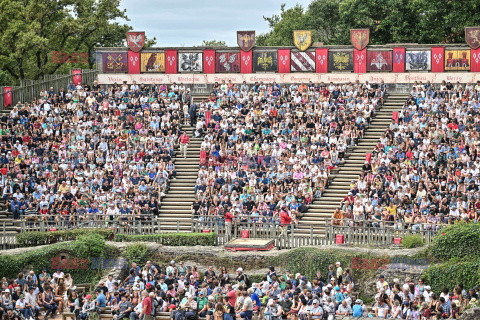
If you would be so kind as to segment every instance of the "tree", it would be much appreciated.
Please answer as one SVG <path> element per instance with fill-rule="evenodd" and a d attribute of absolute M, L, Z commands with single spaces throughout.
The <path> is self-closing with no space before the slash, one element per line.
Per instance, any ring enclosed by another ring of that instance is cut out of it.
<path fill-rule="evenodd" d="M 202 44 L 200 45 L 203 47 L 225 47 L 227 46 L 225 41 L 211 40 L 203 40 Z"/>
<path fill-rule="evenodd" d="M 130 27 L 115 20 L 122 19 L 128 20 L 125 10 L 119 9 L 120 0 L 58 0 L 54 1 L 32 0 L 0 0 L 0 9 L 2 13 L 0 17 L 0 68 L 6 71 L 13 78 L 17 80 L 41 78 L 45 75 L 75 67 L 91 68 L 94 64 L 91 59 L 88 64 L 77 63 L 72 65 L 56 64 L 51 62 L 51 51 L 58 51 L 67 53 L 78 52 L 88 52 L 90 56 L 94 56 L 94 48 L 98 46 L 123 46 L 126 33 Z"/>

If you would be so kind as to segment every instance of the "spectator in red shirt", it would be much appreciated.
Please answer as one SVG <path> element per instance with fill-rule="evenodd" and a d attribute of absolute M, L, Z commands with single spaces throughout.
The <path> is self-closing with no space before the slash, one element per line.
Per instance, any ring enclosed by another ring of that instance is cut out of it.
<path fill-rule="evenodd" d="M 143 292 L 142 290 L 142 295 L 143 299 L 142 304 L 142 311 L 139 317 L 141 320 L 143 314 L 143 320 L 151 320 L 154 318 L 151 316 L 152 306 L 152 301 L 146 290 L 144 290 Z"/>
<path fill-rule="evenodd" d="M 189 137 L 185 130 L 182 135 L 180 137 L 180 152 L 181 154 L 183 149 L 184 158 L 188 157 L 187 156 L 187 150 L 189 141 Z"/>
<path fill-rule="evenodd" d="M 280 218 L 282 227 L 290 226 L 292 219 L 289 215 L 285 210 L 283 207 L 282 210 L 280 214 Z"/>

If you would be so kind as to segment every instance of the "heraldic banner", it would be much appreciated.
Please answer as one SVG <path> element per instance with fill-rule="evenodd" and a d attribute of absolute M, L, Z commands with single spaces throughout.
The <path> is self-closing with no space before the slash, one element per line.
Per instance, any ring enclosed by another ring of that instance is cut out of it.
<path fill-rule="evenodd" d="M 424 50 L 422 51 L 407 51 L 406 54 L 406 70 L 409 71 L 427 71 L 431 70 L 431 51 L 429 50 Z"/>
<path fill-rule="evenodd" d="M 445 50 L 445 71 L 470 71 L 470 50 Z"/>
<path fill-rule="evenodd" d="M 142 52 L 141 55 L 141 68 L 140 68 L 142 73 L 161 73 L 165 72 L 165 53 L 162 52 L 158 53 L 146 53 Z"/>
<path fill-rule="evenodd" d="M 396 47 L 394 48 L 393 49 L 393 72 L 397 73 L 401 73 L 405 72 L 405 51 L 406 53 L 405 47 Z"/>
<path fill-rule="evenodd" d="M 465 27 L 465 39 L 467 44 L 474 50 L 480 48 L 480 27 L 476 26 L 478 27 Z"/>
<path fill-rule="evenodd" d="M 315 52 L 311 51 L 306 51 L 304 52 L 292 52 L 291 55 L 291 71 L 294 72 L 311 72 L 315 71 Z"/>
<path fill-rule="evenodd" d="M 211 49 L 205 49 L 203 53 L 204 60 L 203 63 L 203 72 L 207 74 L 210 74 L 215 73 L 215 50 Z"/>
<path fill-rule="evenodd" d="M 431 60 L 432 72 L 444 72 L 444 47 L 432 47 L 431 50 Z"/>
<path fill-rule="evenodd" d="M 367 69 L 366 67 L 367 57 L 367 51 L 366 49 L 360 50 L 354 49 L 354 72 L 357 73 L 366 73 Z"/>
<path fill-rule="evenodd" d="M 253 57 L 252 50 L 248 51 L 244 51 L 242 49 L 240 53 L 241 61 L 241 69 L 240 67 L 241 73 L 252 73 L 253 71 Z"/>
<path fill-rule="evenodd" d="M 480 72 L 480 48 L 476 49 L 471 49 L 471 72 Z"/>
<path fill-rule="evenodd" d="M 102 53 L 103 68 L 104 73 L 124 73 L 128 72 L 128 57 L 126 52 L 110 52 L 106 53 Z"/>
<path fill-rule="evenodd" d="M 177 50 L 173 49 L 166 49 L 165 52 L 165 73 L 168 74 L 175 74 L 178 72 L 177 69 Z"/>
<path fill-rule="evenodd" d="M 128 73 L 131 74 L 140 74 L 140 52 L 134 52 L 130 50 L 128 52 Z"/>
<path fill-rule="evenodd" d="M 347 71 L 353 71 L 354 67 L 353 66 L 353 53 L 350 51 L 330 51 L 332 50 L 328 51 L 328 69 L 330 72 Z"/>
<path fill-rule="evenodd" d="M 3 105 L 4 107 L 8 107 L 12 105 L 12 87 L 10 86 L 5 86 L 3 89 Z"/>
<path fill-rule="evenodd" d="M 275 51 L 255 51 L 253 54 L 253 61 L 254 71 L 257 72 L 277 72 L 278 70 L 278 59 L 277 52 Z"/>
<path fill-rule="evenodd" d="M 290 73 L 290 49 L 279 49 L 278 52 L 278 72 L 281 73 Z"/>
<path fill-rule="evenodd" d="M 73 80 L 73 84 L 76 86 L 80 84 L 81 84 L 82 80 L 82 70 L 80 69 L 73 69 L 72 72 Z"/>
<path fill-rule="evenodd" d="M 203 54 L 199 52 L 179 52 L 178 55 L 178 71 L 181 72 L 202 72 L 203 68 L 202 69 L 203 61 Z"/>
<path fill-rule="evenodd" d="M 316 72 L 319 73 L 327 73 L 328 71 L 328 48 L 317 48 L 315 54 L 316 52 L 316 64 L 315 62 L 316 68 Z"/>
<path fill-rule="evenodd" d="M 216 55 L 216 71 L 218 72 L 222 72 L 235 73 L 240 72 L 240 53 L 238 52 L 217 52 Z"/>
<path fill-rule="evenodd" d="M 392 71 L 392 51 L 370 51 L 370 49 L 367 53 L 367 71 L 371 71 L 375 72 L 382 71 Z"/>

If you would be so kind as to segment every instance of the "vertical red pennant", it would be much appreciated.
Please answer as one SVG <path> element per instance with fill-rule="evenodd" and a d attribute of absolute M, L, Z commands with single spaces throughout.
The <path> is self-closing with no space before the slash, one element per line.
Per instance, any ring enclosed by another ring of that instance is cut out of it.
<path fill-rule="evenodd" d="M 215 73 L 215 50 L 211 49 L 205 49 L 204 51 L 203 58 L 204 56 L 203 67 L 203 72 L 206 74 Z"/>
<path fill-rule="evenodd" d="M 444 51 L 444 47 L 432 47 L 431 57 L 432 61 L 431 66 L 432 64 L 432 72 L 444 72 L 444 55 L 445 55 Z"/>
<path fill-rule="evenodd" d="M 12 87 L 8 86 L 5 86 L 3 89 L 3 101 L 4 101 L 3 105 L 5 108 L 11 106 L 12 104 Z"/>
<path fill-rule="evenodd" d="M 357 73 L 366 73 L 366 63 L 367 57 L 366 52 L 366 48 L 362 50 L 360 50 L 354 49 L 354 72 Z"/>
<path fill-rule="evenodd" d="M 290 73 L 290 49 L 279 49 L 278 52 L 278 72 L 281 73 Z"/>
<path fill-rule="evenodd" d="M 252 69 L 253 63 L 252 50 L 246 52 L 246 51 L 241 50 L 240 52 L 241 54 L 241 69 L 240 67 L 241 73 L 252 73 L 253 67 Z"/>
<path fill-rule="evenodd" d="M 471 49 L 471 72 L 480 72 L 480 48 L 476 48 L 478 49 Z"/>
<path fill-rule="evenodd" d="M 397 73 L 401 73 L 405 72 L 405 47 L 395 47 L 393 50 L 393 54 L 392 58 L 393 62 L 393 72 Z"/>
<path fill-rule="evenodd" d="M 82 70 L 80 69 L 74 69 L 72 70 L 73 82 L 75 86 L 81 84 L 82 80 Z"/>
<path fill-rule="evenodd" d="M 128 73 L 131 74 L 140 74 L 140 52 L 134 52 L 130 50 L 128 50 Z"/>
<path fill-rule="evenodd" d="M 177 50 L 173 49 L 166 49 L 165 52 L 165 73 L 168 74 L 176 74 L 177 72 L 177 65 L 178 63 L 177 58 L 178 60 L 177 54 Z"/>
<path fill-rule="evenodd" d="M 316 72 L 319 73 L 327 73 L 328 71 L 328 48 L 317 48 L 316 51 Z"/>

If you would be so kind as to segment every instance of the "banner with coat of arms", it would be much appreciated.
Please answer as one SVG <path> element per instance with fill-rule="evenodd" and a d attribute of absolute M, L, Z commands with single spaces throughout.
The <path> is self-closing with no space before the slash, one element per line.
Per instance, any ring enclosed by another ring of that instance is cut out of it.
<path fill-rule="evenodd" d="M 128 56 L 126 52 L 108 52 L 102 54 L 103 70 L 105 73 L 124 73 L 128 72 Z"/>
<path fill-rule="evenodd" d="M 351 42 L 355 49 L 360 50 L 362 50 L 368 45 L 369 41 L 369 29 L 351 29 L 350 32 L 350 36 Z"/>
<path fill-rule="evenodd" d="M 294 42 L 295 46 L 301 51 L 304 51 L 309 48 L 312 42 L 312 32 L 309 30 L 294 30 L 293 32 Z"/>
<path fill-rule="evenodd" d="M 307 52 L 292 52 L 291 55 L 291 71 L 294 72 L 310 72 L 315 71 L 315 52 L 309 52 L 311 51 Z"/>
<path fill-rule="evenodd" d="M 216 52 L 216 64 L 215 62 L 217 72 L 231 72 L 235 73 L 240 72 L 240 53 L 238 52 Z"/>
<path fill-rule="evenodd" d="M 136 53 L 141 51 L 145 44 L 145 32 L 141 31 L 142 32 L 135 31 L 131 31 L 133 32 L 127 32 L 127 42 L 128 48 L 132 51 Z"/>
<path fill-rule="evenodd" d="M 143 53 L 142 51 L 141 56 L 141 72 L 144 73 L 153 72 L 158 73 L 165 72 L 165 54 L 164 52 L 158 53 Z"/>
<path fill-rule="evenodd" d="M 202 62 L 203 57 L 202 53 L 198 52 L 197 53 L 189 52 L 179 52 L 178 55 L 178 71 L 181 72 L 202 72 Z"/>
<path fill-rule="evenodd" d="M 354 67 L 353 60 L 353 52 L 351 51 L 333 51 L 329 50 L 328 55 L 328 68 L 330 72 L 343 71 L 353 71 Z"/>
<path fill-rule="evenodd" d="M 407 51 L 406 54 L 406 70 L 409 71 L 430 71 L 431 69 L 431 50 L 415 51 L 411 50 L 413 51 Z"/>
<path fill-rule="evenodd" d="M 255 44 L 255 39 L 256 41 L 255 35 L 255 31 L 237 31 L 237 43 L 241 50 L 245 51 L 246 52 L 251 50 Z"/>
<path fill-rule="evenodd" d="M 480 46 L 480 27 L 476 26 L 478 27 L 466 27 L 465 30 L 465 39 L 467 44 L 474 50 L 479 48 Z"/>
<path fill-rule="evenodd" d="M 371 51 L 367 50 L 367 71 L 391 71 L 392 69 L 392 51 Z"/>
<path fill-rule="evenodd" d="M 470 71 L 470 61 L 471 59 L 470 54 L 470 50 L 445 50 L 445 71 Z"/>
<path fill-rule="evenodd" d="M 253 54 L 253 62 L 254 71 L 257 72 L 277 72 L 278 66 L 278 59 L 277 52 L 275 51 L 261 52 L 255 51 Z"/>

